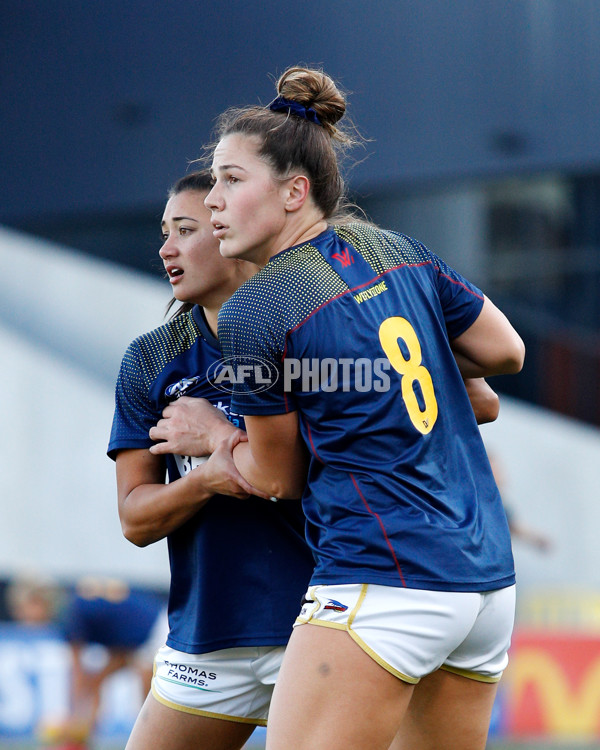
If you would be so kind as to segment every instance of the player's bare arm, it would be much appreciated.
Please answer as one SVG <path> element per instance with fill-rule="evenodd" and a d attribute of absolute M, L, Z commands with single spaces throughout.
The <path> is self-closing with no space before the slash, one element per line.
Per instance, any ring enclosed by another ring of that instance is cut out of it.
<path fill-rule="evenodd" d="M 142 547 L 162 539 L 174 531 L 193 516 L 214 494 L 223 494 L 241 498 L 260 493 L 246 481 L 236 468 L 231 456 L 234 447 L 244 437 L 244 433 L 239 430 L 218 446 L 209 460 L 192 470 L 185 476 L 168 484 L 164 484 L 164 460 L 159 456 L 155 456 L 145 449 L 135 449 L 120 451 L 116 459 L 118 503 L 119 515 L 124 536 L 133 543 Z"/>
<path fill-rule="evenodd" d="M 477 319 L 464 333 L 452 340 L 451 345 L 464 378 L 474 378 L 505 374 L 511 374 L 519 372 L 523 366 L 525 350 L 523 341 L 506 317 L 486 296 L 483 306 Z"/>
<path fill-rule="evenodd" d="M 294 499 L 301 497 L 306 483 L 309 456 L 299 431 L 297 412 L 269 416 L 246 416 L 245 421 L 249 442 L 241 442 L 236 446 L 233 454 L 236 466 L 245 479 L 271 496 Z"/>
<path fill-rule="evenodd" d="M 499 397 L 495 392 L 483 378 L 467 378 L 464 382 L 470 402 L 478 424 L 483 424 L 495 421 L 499 413 Z"/>
<path fill-rule="evenodd" d="M 483 424 L 491 422 L 497 419 L 499 411 L 499 398 L 483 377 L 477 378 L 469 377 L 468 373 L 472 371 L 474 364 L 463 355 L 453 349 L 453 353 L 461 374 L 462 374 L 469 399 L 478 424 Z"/>

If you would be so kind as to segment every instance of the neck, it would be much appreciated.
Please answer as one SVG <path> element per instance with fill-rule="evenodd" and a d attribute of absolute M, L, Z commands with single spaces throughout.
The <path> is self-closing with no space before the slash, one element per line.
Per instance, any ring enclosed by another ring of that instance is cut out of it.
<path fill-rule="evenodd" d="M 222 305 L 220 305 L 216 307 L 203 307 L 205 318 L 209 328 L 215 337 L 217 337 L 218 321 L 218 314 Z"/>
<path fill-rule="evenodd" d="M 281 234 L 272 248 L 266 251 L 264 255 L 259 261 L 255 261 L 260 267 L 264 267 L 272 257 L 289 248 L 295 246 L 308 242 L 316 237 L 326 230 L 328 225 L 327 221 L 323 217 L 319 217 L 310 222 L 305 222 L 300 225 L 290 225 L 285 232 Z"/>
<path fill-rule="evenodd" d="M 250 278 L 259 270 L 255 264 L 244 261 L 237 260 L 227 261 L 233 264 L 234 274 L 229 281 L 221 287 L 214 290 L 212 294 L 198 302 L 203 309 L 207 323 L 212 333 L 217 337 L 218 329 L 218 315 L 222 306 L 244 282 Z"/>
<path fill-rule="evenodd" d="M 320 219 L 315 222 L 309 227 L 308 227 L 297 236 L 295 237 L 294 241 L 286 246 L 290 247 L 310 241 L 319 235 L 327 229 L 328 224 L 325 219 Z"/>

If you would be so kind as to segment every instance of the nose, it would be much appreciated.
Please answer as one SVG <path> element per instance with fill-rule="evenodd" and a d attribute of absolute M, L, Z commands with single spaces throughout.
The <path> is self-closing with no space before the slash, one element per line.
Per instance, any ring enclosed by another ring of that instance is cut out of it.
<path fill-rule="evenodd" d="M 222 207 L 222 200 L 220 196 L 220 192 L 218 183 L 215 183 L 207 195 L 204 201 L 205 207 L 211 211 L 218 210 Z"/>
<path fill-rule="evenodd" d="M 173 234 L 170 234 L 168 238 L 164 242 L 159 251 L 159 255 L 164 261 L 168 258 L 174 257 L 178 251 L 176 243 L 173 238 Z"/>

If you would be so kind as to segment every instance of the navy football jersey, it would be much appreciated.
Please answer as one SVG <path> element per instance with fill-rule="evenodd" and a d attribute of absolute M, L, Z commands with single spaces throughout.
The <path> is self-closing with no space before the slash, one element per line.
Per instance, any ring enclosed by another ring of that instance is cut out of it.
<path fill-rule="evenodd" d="M 317 561 L 312 583 L 372 583 L 438 590 L 481 591 L 505 587 L 515 581 L 509 534 L 504 511 L 470 403 L 449 342 L 469 328 L 479 315 L 484 294 L 414 239 L 367 225 L 353 224 L 329 229 L 315 239 L 277 254 L 224 305 L 219 316 L 219 337 L 225 358 L 240 376 L 233 378 L 233 410 L 246 415 L 266 415 L 298 410 L 302 435 L 312 455 L 308 483 L 303 499 L 309 541 Z"/>
<path fill-rule="evenodd" d="M 162 597 L 152 591 L 137 587 L 130 588 L 118 581 L 116 590 L 111 591 L 111 582 L 88 582 L 84 580 L 72 593 L 60 621 L 62 633 L 69 642 L 88 644 L 93 643 L 103 645 L 109 648 L 134 649 L 143 645 L 149 637 L 164 607 Z"/>
<path fill-rule="evenodd" d="M 287 641 L 314 563 L 304 539 L 304 520 L 300 502 L 296 500 L 273 502 L 256 497 L 244 500 L 216 494 L 195 515 L 167 538 L 171 571 L 168 645 L 180 651 L 198 653 L 229 647 L 283 645 Z M 133 340 L 123 359 L 116 387 L 116 406 L 108 453 L 113 459 L 121 449 L 150 447 L 153 443 L 147 432 L 161 418 L 162 410 L 177 394 L 205 398 L 224 412 L 233 423 L 243 428 L 243 420 L 230 411 L 229 394 L 215 386 L 207 374 L 222 357 L 218 342 L 206 324 L 201 308 L 195 306 L 190 313 L 177 316 L 166 324 Z M 193 467 L 193 458 L 167 456 L 168 480 L 175 480 Z"/>

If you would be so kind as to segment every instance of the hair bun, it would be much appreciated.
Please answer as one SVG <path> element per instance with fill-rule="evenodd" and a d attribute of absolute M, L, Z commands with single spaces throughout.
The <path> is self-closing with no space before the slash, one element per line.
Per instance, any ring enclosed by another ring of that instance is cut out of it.
<path fill-rule="evenodd" d="M 293 67 L 288 69 L 282 74 L 277 83 L 278 94 L 286 99 L 297 102 L 305 107 L 314 109 L 322 126 L 333 136 L 338 135 L 338 129 L 334 126 L 344 115 L 346 111 L 346 101 L 344 96 L 339 90 L 333 80 L 321 70 L 298 67 Z"/>

